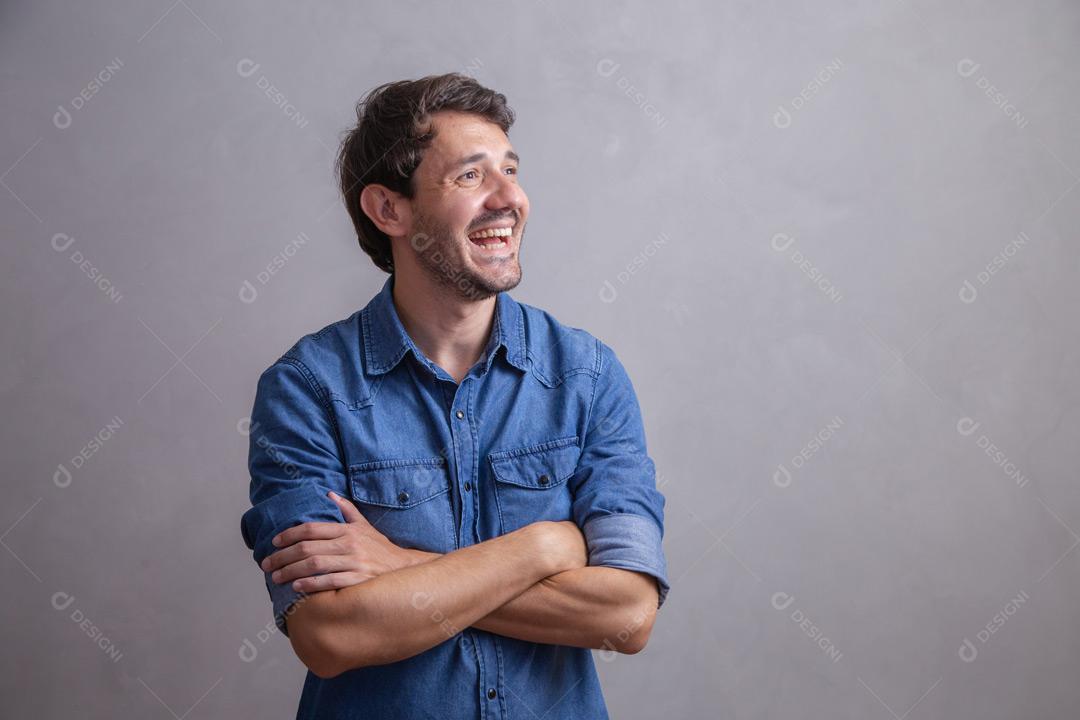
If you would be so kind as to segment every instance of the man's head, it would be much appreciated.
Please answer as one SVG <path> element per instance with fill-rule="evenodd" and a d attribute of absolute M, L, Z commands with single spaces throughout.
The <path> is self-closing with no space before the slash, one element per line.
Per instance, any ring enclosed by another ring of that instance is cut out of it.
<path fill-rule="evenodd" d="M 519 251 L 529 208 L 528 199 L 517 181 L 518 159 L 506 135 L 515 117 L 504 96 L 461 74 L 450 74 L 385 84 L 373 90 L 357 104 L 357 124 L 342 142 L 337 164 L 344 200 L 356 229 L 360 245 L 385 272 L 414 273 L 464 299 L 483 299 L 520 283 Z M 497 228 L 495 237 L 477 239 L 477 232 Z"/>

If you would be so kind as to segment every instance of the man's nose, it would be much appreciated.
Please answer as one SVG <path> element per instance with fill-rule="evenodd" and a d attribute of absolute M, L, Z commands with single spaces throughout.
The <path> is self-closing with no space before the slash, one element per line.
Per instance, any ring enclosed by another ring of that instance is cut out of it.
<path fill-rule="evenodd" d="M 513 176 L 499 175 L 495 181 L 496 184 L 488 198 L 486 205 L 491 210 L 510 209 L 518 213 L 527 203 L 527 197 L 522 189 Z"/>

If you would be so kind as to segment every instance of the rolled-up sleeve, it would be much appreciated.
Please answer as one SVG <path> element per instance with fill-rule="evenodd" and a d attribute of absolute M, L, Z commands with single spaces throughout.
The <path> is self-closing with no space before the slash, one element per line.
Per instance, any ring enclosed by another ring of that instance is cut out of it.
<path fill-rule="evenodd" d="M 257 564 L 276 550 L 271 541 L 279 533 L 290 527 L 307 522 L 344 522 L 342 514 L 327 492 L 331 490 L 347 498 L 345 471 L 338 450 L 337 434 L 317 383 L 306 366 L 297 359 L 284 356 L 259 377 L 249 429 L 250 508 L 241 517 L 241 533 Z M 291 606 L 305 595 L 286 584 L 273 583 L 269 573 L 264 573 L 265 583 L 271 599 L 276 626 L 287 636 L 286 617 Z"/>
<path fill-rule="evenodd" d="M 664 603 L 670 587 L 662 544 L 664 497 L 657 488 L 655 466 L 648 454 L 639 404 L 629 376 L 611 348 L 599 341 L 600 367 L 594 387 L 591 409 L 581 455 L 575 473 L 570 481 L 573 494 L 573 517 L 585 536 L 590 565 L 614 567 L 647 573 L 656 579 L 659 599 L 658 608 Z"/>

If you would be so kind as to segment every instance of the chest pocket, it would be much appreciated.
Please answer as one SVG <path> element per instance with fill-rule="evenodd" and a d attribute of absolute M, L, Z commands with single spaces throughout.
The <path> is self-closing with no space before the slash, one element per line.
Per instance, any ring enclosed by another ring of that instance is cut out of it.
<path fill-rule="evenodd" d="M 488 457 L 492 470 L 502 533 L 507 533 L 541 520 L 554 521 L 570 520 L 572 497 L 567 481 L 575 471 L 580 454 L 577 435 L 522 448 L 490 453 Z"/>
<path fill-rule="evenodd" d="M 349 468 L 350 487 L 355 503 L 368 522 L 395 544 L 403 547 L 445 553 L 455 549 L 455 525 L 449 491 L 449 477 L 444 457 L 408 460 L 381 460 L 354 465 Z"/>

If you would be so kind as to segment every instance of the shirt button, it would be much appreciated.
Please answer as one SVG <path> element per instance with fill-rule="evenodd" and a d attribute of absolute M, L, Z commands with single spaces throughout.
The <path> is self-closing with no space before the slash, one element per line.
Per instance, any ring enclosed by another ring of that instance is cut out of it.
<path fill-rule="evenodd" d="M 471 483 L 467 481 L 464 484 L 464 490 L 467 492 L 471 491 Z"/>
<path fill-rule="evenodd" d="M 549 482 L 549 477 L 545 474 L 541 474 L 538 479 L 538 483 L 541 485 L 547 485 Z"/>
<path fill-rule="evenodd" d="M 455 412 L 455 416 L 459 419 L 463 419 L 464 415 L 463 411 L 459 410 Z"/>
<path fill-rule="evenodd" d="M 409 501 L 409 495 L 406 491 L 401 491 L 398 496 L 398 501 L 403 504 Z"/>
<path fill-rule="evenodd" d="M 487 697 L 490 699 L 495 699 L 497 695 L 496 690 L 493 688 L 489 688 L 487 692 Z"/>

